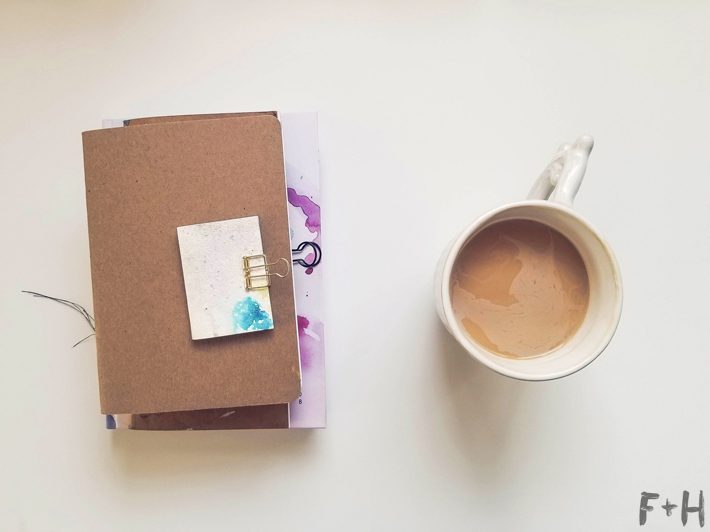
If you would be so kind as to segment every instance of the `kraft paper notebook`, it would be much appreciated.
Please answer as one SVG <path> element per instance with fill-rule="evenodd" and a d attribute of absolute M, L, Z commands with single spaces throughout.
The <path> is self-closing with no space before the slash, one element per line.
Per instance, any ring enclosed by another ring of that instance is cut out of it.
<path fill-rule="evenodd" d="M 274 281 L 269 289 L 274 329 L 192 341 L 176 228 L 258 215 L 264 255 L 275 258 L 291 258 L 281 133 L 278 120 L 271 115 L 135 125 L 83 133 L 87 204 L 101 404 L 102 413 L 169 412 L 291 402 L 300 394 L 300 370 L 292 275 Z"/>
<path fill-rule="evenodd" d="M 106 415 L 106 428 L 113 429 L 156 430 L 209 430 L 269 428 L 324 428 L 326 421 L 324 360 L 324 328 L 322 308 L 323 263 L 315 268 L 294 267 L 293 271 L 301 364 L 301 396 L 287 404 L 279 404 L 177 412 L 112 415 Z M 291 248 L 296 248 L 304 241 L 313 241 L 323 248 L 322 231 L 317 113 L 263 113 L 232 113 L 228 114 L 175 116 L 121 120 L 104 120 L 103 128 L 130 126 L 151 123 L 240 116 L 270 115 L 278 117 L 281 124 L 284 151 L 291 243 Z"/>

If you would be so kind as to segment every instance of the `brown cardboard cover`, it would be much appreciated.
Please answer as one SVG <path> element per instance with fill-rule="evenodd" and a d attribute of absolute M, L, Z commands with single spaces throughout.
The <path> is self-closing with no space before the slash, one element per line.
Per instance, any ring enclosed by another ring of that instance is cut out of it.
<path fill-rule="evenodd" d="M 289 428 L 289 404 L 280 404 L 234 407 L 234 408 L 155 413 L 132 415 L 130 428 L 136 430 L 220 430 Z M 136 118 L 123 121 L 125 126 L 129 126 L 176 121 L 213 119 L 229 117 L 268 115 L 277 116 L 276 112 L 268 111 L 266 112 L 252 112 L 184 115 Z"/>
<path fill-rule="evenodd" d="M 280 126 L 275 117 L 263 115 L 206 120 L 188 120 L 85 132 L 83 136 L 87 203 L 101 403 L 102 413 L 168 412 L 290 402 L 301 392 L 292 276 L 275 281 L 271 288 L 274 330 L 192 342 L 191 338 L 176 233 L 177 226 L 255 215 L 259 216 L 265 253 L 269 257 L 290 257 L 290 247 Z"/>
<path fill-rule="evenodd" d="M 173 430 L 225 430 L 248 429 L 272 429 L 289 427 L 288 405 L 270 405 L 246 406 L 235 408 L 228 408 L 131 415 L 130 428 L 134 430 L 166 431 Z"/>
<path fill-rule="evenodd" d="M 266 115 L 277 117 L 276 111 L 263 111 L 261 112 L 250 112 L 228 113 L 202 114 L 182 115 L 147 117 L 143 117 L 124 120 L 124 125 L 128 126 L 170 122 L 175 122 L 191 120 L 217 119 L 235 117 L 261 116 Z"/>

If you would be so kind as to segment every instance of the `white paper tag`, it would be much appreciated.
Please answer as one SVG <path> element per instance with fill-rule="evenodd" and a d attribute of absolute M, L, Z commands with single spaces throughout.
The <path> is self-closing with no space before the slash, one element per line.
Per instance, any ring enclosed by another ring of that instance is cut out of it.
<path fill-rule="evenodd" d="M 178 227 L 177 231 L 190 321 L 192 339 L 196 340 L 270 329 L 274 327 L 268 287 L 247 291 L 244 278 L 243 257 L 263 254 L 259 220 L 257 216 Z"/>

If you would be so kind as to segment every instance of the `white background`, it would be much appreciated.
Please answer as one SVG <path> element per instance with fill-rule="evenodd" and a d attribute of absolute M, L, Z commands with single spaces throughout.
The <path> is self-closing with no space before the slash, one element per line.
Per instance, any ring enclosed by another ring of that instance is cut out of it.
<path fill-rule="evenodd" d="M 3 2 L 0 6 L 0 357 L 0 529 L 4 531 L 390 530 L 636 530 L 640 491 L 656 491 L 679 505 L 682 490 L 710 492 L 708 301 L 709 236 L 710 4 L 706 2 L 567 2 L 391 0 L 348 2 L 132 2 Z M 264 109 L 320 111 L 327 283 L 327 360 L 329 427 L 323 431 L 148 433 L 105 431 L 99 412 L 94 343 L 70 346 L 89 331 L 81 318 L 64 308 L 20 294 L 21 289 L 38 290 L 92 305 L 80 132 L 101 126 L 101 118 Z M 616 249 L 625 283 L 625 306 L 618 334 L 600 359 L 577 375 L 552 383 L 520 383 L 500 377 L 473 362 L 446 337 L 433 312 L 432 274 L 438 254 L 455 232 L 487 209 L 522 197 L 560 142 L 591 133 L 597 142 L 576 204 Z M 668 519 L 658 507 L 643 530 L 682 530 L 678 510 Z M 699 529 L 695 513 L 685 530 Z"/>

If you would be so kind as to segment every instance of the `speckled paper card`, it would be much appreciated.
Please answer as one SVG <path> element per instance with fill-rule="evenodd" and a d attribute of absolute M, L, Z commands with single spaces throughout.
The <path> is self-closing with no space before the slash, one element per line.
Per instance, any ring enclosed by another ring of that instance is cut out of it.
<path fill-rule="evenodd" d="M 271 329 L 274 327 L 268 286 L 247 290 L 243 265 L 244 258 L 263 254 L 261 235 L 257 215 L 243 218 L 190 225 L 177 228 L 192 339 L 197 340 Z"/>

